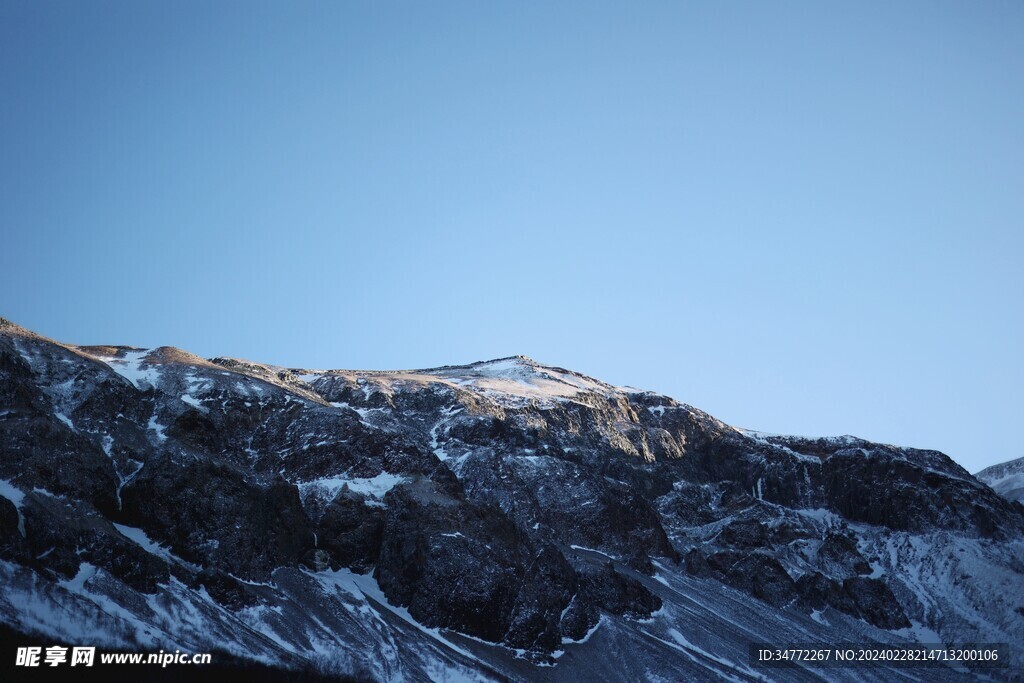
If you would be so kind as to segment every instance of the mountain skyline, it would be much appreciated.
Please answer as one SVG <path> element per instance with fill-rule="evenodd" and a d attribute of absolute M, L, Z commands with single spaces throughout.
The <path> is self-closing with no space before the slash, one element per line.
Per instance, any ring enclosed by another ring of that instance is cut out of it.
<path fill-rule="evenodd" d="M 419 367 L 520 354 L 676 396 L 750 429 L 800 434 L 857 433 L 878 442 L 936 447 L 973 470 L 1023 455 L 1014 426 L 1024 422 L 1024 318 L 1016 314 L 1024 288 L 1023 231 L 1024 4 L 936 2 L 858 3 L 845 7 L 699 2 L 482 4 L 465 0 L 442 3 L 223 2 L 120 0 L 104 3 L 10 0 L 0 5 L 0 91 L 11 94 L 0 114 L 0 312 L 33 330 L 82 343 L 175 344 L 206 357 L 237 355 L 288 366 Z"/>
<path fill-rule="evenodd" d="M 964 458 L 953 452 L 949 452 L 937 447 L 935 449 L 943 452 L 971 472 L 980 472 L 986 468 L 998 466 L 1017 459 L 1012 452 L 1005 459 L 993 454 L 985 458 Z M 772 425 L 759 425 L 755 427 L 744 424 L 736 425 L 756 432 L 773 433 L 811 437 L 836 436 L 853 434 L 858 430 L 838 428 L 834 433 L 810 430 L 802 432 L 787 431 Z M 855 435 L 872 441 L 899 446 L 929 444 L 933 441 L 927 438 L 917 443 L 900 440 L 888 440 L 874 437 L 867 433 L 856 433 Z M 509 355 L 495 355 L 461 362 L 462 365 L 509 357 L 520 356 L 533 359 L 530 354 L 514 353 Z M 358 368 L 364 370 L 386 372 L 423 369 L 429 366 L 417 368 L 410 366 L 402 368 L 397 365 L 375 368 Z M 245 360 L 227 350 L 220 353 L 200 354 L 207 357 L 235 357 Z M 283 368 L 296 367 L 312 367 L 297 363 L 275 363 L 277 367 Z M 345 369 L 340 363 L 333 366 L 324 366 L 320 369 Z M 662 391 L 664 393 L 689 402 L 689 398 Z M 659 390 L 656 382 L 654 387 L 647 386 L 637 388 Z M 591 376 L 601 376 L 601 373 L 587 372 Z M 181 344 L 180 348 L 194 348 L 186 344 Z M 628 382 L 623 382 L 621 386 L 634 386 Z M 555 366 L 572 366 L 555 362 Z M 86 346 L 103 344 L 82 344 Z M 977 466 L 981 460 L 984 464 Z M 731 419 L 730 424 L 736 424 Z M 437 365 L 429 367 L 442 367 Z M 353 367 L 346 369 L 357 369 Z"/>
<path fill-rule="evenodd" d="M 751 661 L 750 646 L 770 642 L 873 643 L 902 648 L 927 643 L 1010 643 L 994 660 L 969 666 L 1000 681 L 1019 677 L 1024 626 L 1019 559 L 1024 545 L 1024 506 L 1001 496 L 939 451 L 895 447 L 852 437 L 803 438 L 742 430 L 666 395 L 618 385 L 519 356 L 409 371 L 308 370 L 224 357 L 205 359 L 176 347 L 84 346 L 60 343 L 0 319 L 0 619 L 5 635 L 134 651 L 176 648 L 188 652 L 215 652 L 214 661 L 383 681 L 491 680 L 776 680 L 776 673 Z M 833 681 L 888 680 L 898 672 L 886 662 L 873 669 L 828 669 Z M 898 670 L 914 682 L 961 680 L 962 673 L 943 667 Z M 785 671 L 784 680 L 821 680 L 812 662 Z"/>

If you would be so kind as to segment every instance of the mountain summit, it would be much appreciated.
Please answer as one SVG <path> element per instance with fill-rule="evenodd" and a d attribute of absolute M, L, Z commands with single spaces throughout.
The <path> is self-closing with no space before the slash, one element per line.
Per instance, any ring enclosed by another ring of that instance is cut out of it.
<path fill-rule="evenodd" d="M 378 680 L 763 680 L 775 677 L 747 660 L 750 643 L 1024 642 L 1024 506 L 1005 499 L 939 452 L 889 446 L 851 437 L 791 437 L 740 430 L 664 395 L 624 388 L 519 356 L 456 366 L 394 372 L 290 369 L 231 358 L 203 359 L 173 347 L 80 346 L 58 343 L 3 321 L 0 333 L 0 623 L 25 636 L 119 649 L 215 651 L 236 660 Z M 828 669 L 830 679 L 960 680 L 955 669 L 883 669 Z M 820 680 L 820 670 L 800 664 L 785 670 L 785 680 Z M 1012 667 L 991 673 L 995 679 L 1021 675 L 1021 653 L 1012 649 Z"/>

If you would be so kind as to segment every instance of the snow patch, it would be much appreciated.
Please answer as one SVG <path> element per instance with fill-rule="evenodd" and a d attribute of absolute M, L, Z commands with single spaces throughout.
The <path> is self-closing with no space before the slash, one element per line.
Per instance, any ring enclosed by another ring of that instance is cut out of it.
<path fill-rule="evenodd" d="M 159 379 L 160 373 L 157 366 L 148 364 L 143 368 L 143 362 L 149 353 L 148 349 L 125 351 L 122 357 L 98 357 L 118 374 L 125 378 L 136 388 L 141 390 L 155 385 Z"/>
<path fill-rule="evenodd" d="M 570 545 L 570 548 L 574 550 L 580 550 L 595 553 L 603 556 L 611 560 L 617 559 L 601 551 L 594 549 L 582 546 L 576 545 Z"/>
<path fill-rule="evenodd" d="M 193 407 L 202 412 L 208 412 L 208 408 L 202 405 L 201 401 L 186 393 L 180 397 L 183 402 Z"/>
<path fill-rule="evenodd" d="M 161 558 L 170 563 L 175 563 L 186 566 L 196 571 L 200 571 L 201 568 L 180 558 L 175 555 L 166 547 L 155 542 L 140 528 L 126 526 L 121 524 L 113 523 L 113 525 L 121 535 L 127 538 L 142 548 L 147 552 L 153 555 Z"/>
<path fill-rule="evenodd" d="M 167 426 L 159 424 L 156 420 L 156 415 L 154 414 L 150 419 L 147 426 L 148 430 L 154 431 L 159 441 L 163 442 L 167 440 L 167 437 L 164 432 Z"/>
<path fill-rule="evenodd" d="M 396 485 L 409 481 L 406 477 L 383 472 L 375 477 L 364 478 L 331 477 L 297 483 L 301 496 L 304 501 L 308 495 L 319 494 L 329 500 L 333 500 L 346 485 L 350 491 L 357 492 L 376 499 L 380 499 Z"/>

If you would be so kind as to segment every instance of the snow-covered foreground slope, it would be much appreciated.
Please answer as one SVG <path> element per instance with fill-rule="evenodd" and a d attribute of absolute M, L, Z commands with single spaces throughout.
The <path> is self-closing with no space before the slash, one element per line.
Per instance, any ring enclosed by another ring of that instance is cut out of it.
<path fill-rule="evenodd" d="M 116 648 L 214 650 L 247 660 L 379 680 L 961 680 L 969 672 L 952 669 L 765 669 L 752 666 L 747 652 L 751 643 L 1009 643 L 1012 667 L 987 673 L 994 681 L 1019 679 L 1024 638 L 1024 508 L 1002 498 L 940 453 L 871 443 L 852 437 L 812 439 L 742 431 L 665 396 L 611 385 L 522 357 L 417 371 L 379 372 L 287 369 L 232 359 L 204 360 L 174 348 L 68 347 L 0 322 L 0 621 L 22 633 Z"/>
<path fill-rule="evenodd" d="M 809 615 L 797 609 L 775 609 L 714 581 L 696 578 L 660 566 L 654 578 L 629 572 L 664 601 L 660 610 L 646 620 L 602 618 L 582 639 L 565 642 L 548 665 L 531 663 L 518 652 L 446 630 L 422 626 L 403 609 L 389 603 L 372 577 L 345 570 L 315 572 L 291 569 L 279 569 L 272 584 L 254 587 L 266 604 L 237 612 L 226 608 L 207 595 L 172 581 L 151 595 L 142 595 L 103 571 L 85 563 L 74 578 L 56 585 L 41 581 L 30 570 L 0 562 L 0 578 L 7 590 L 0 600 L 0 612 L 7 621 L 21 620 L 20 626 L 72 642 L 91 642 L 114 649 L 135 646 L 203 651 L 215 642 L 234 655 L 270 663 L 313 662 L 318 669 L 354 673 L 377 680 L 669 680 L 779 680 L 778 673 L 752 668 L 747 661 L 749 642 L 830 642 L 837 630 L 850 642 L 906 643 L 905 636 L 877 630 L 830 610 Z M 828 672 L 829 680 L 927 680 L 937 675 L 884 669 Z M 784 680 L 821 680 L 820 673 L 801 669 L 786 671 Z M 607 561 L 591 552 L 587 561 Z M 944 674 L 952 680 L 957 672 Z"/>

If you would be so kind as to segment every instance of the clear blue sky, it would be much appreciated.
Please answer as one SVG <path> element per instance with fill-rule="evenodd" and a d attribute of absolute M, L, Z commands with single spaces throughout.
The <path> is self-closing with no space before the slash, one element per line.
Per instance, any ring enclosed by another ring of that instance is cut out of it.
<path fill-rule="evenodd" d="M 0 314 L 51 337 L 79 343 L 172 344 L 206 356 L 232 355 L 292 366 L 379 368 L 421 367 L 522 353 L 610 381 L 662 391 L 739 426 L 793 434 L 843 434 L 944 450 L 971 470 L 1023 454 L 1024 396 L 1024 3 L 1018 2 L 322 2 L 64 2 L 1 0 L 0 10 Z"/>

